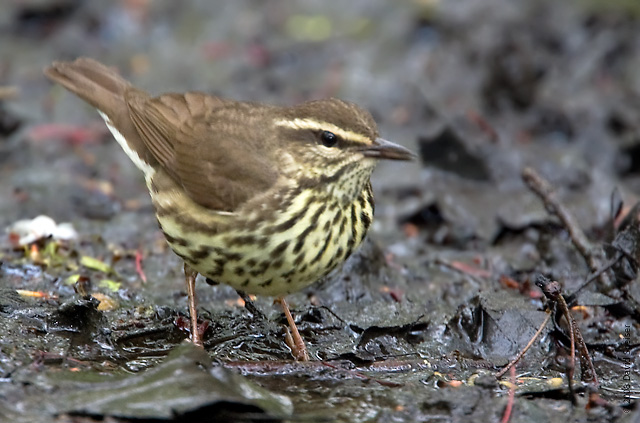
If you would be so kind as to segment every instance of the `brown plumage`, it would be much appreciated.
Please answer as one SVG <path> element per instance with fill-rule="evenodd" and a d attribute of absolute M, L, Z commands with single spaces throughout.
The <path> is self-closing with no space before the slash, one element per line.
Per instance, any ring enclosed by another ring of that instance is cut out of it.
<path fill-rule="evenodd" d="M 408 160 L 414 157 L 407 149 L 379 138 L 376 125 L 369 113 L 354 104 L 335 99 L 311 101 L 290 108 L 222 99 L 197 92 L 165 94 L 155 98 L 134 87 L 110 68 L 92 59 L 81 58 L 69 63 L 57 62 L 45 70 L 46 75 L 97 108 L 122 148 L 144 173 L 160 226 L 173 250 L 184 259 L 194 342 L 199 343 L 195 307 L 194 284 L 197 273 L 249 293 L 280 296 L 295 338 L 294 355 L 300 359 L 306 359 L 306 351 L 282 296 L 311 284 L 343 262 L 362 241 L 373 218 L 373 201 L 369 178 L 378 159 Z"/>
<path fill-rule="evenodd" d="M 153 98 L 145 92 L 134 87 L 113 70 L 92 59 L 82 58 L 72 63 L 57 62 L 45 70 L 45 74 L 51 79 L 59 83 L 108 116 L 111 121 L 142 160 L 154 167 L 159 165 L 185 189 L 191 199 L 205 207 L 222 211 L 232 211 L 252 196 L 267 189 L 276 181 L 277 174 L 269 162 L 274 153 L 259 137 L 249 133 L 246 138 L 249 142 L 238 142 L 233 133 L 237 125 L 259 129 L 271 106 L 259 106 L 250 109 L 245 103 L 221 99 L 196 92 L 181 94 L 166 94 Z M 246 113 L 240 116 L 238 111 L 243 109 Z"/>

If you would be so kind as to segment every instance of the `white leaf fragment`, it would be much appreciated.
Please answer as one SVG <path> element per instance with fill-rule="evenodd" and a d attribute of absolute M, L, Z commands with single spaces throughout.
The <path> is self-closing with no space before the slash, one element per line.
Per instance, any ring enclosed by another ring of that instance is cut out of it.
<path fill-rule="evenodd" d="M 27 245 L 44 238 L 50 237 L 56 240 L 67 240 L 76 239 L 78 235 L 71 223 L 62 223 L 58 224 L 50 217 L 45 215 L 41 215 L 33 219 L 20 220 L 7 227 L 6 232 L 9 233 L 11 240 L 20 246 Z"/>

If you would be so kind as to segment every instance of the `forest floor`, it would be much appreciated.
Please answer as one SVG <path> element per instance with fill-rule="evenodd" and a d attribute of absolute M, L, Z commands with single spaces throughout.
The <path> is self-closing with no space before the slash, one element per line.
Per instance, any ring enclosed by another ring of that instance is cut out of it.
<path fill-rule="evenodd" d="M 0 18 L 0 227 L 8 230 L 0 240 L 0 421 L 51 421 L 258 421 L 619 422 L 640 420 L 640 287 L 637 280 L 640 234 L 638 200 L 640 177 L 640 10 L 634 1 L 469 0 L 445 1 L 290 2 L 100 1 L 49 0 L 10 2 Z M 41 70 L 54 60 L 69 60 L 86 55 L 113 66 L 135 84 L 152 92 L 199 90 L 230 98 L 285 104 L 331 96 L 353 101 L 372 111 L 383 137 L 413 149 L 420 158 L 413 163 L 382 163 L 373 175 L 377 216 L 365 244 L 338 272 L 288 299 L 313 360 L 295 363 L 284 341 L 284 317 L 271 298 L 257 298 L 254 303 L 265 316 L 252 316 L 230 287 L 196 284 L 206 351 L 188 344 L 188 316 L 181 261 L 168 247 L 157 225 L 143 178 L 109 134 L 93 109 L 44 78 Z M 22 239 L 14 224 L 43 214 L 55 220 L 57 237 Z M 512 372 L 497 374 L 540 332 Z"/>

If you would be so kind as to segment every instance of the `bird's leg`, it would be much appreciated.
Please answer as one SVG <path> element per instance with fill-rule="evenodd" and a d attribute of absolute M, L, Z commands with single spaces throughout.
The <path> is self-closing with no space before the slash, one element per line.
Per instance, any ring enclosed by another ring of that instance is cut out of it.
<path fill-rule="evenodd" d="M 187 287 L 188 303 L 191 327 L 191 341 L 198 346 L 203 347 L 203 345 L 198 328 L 197 313 L 196 301 L 195 286 L 196 278 L 198 273 L 192 269 L 185 263 L 184 266 L 185 280 Z"/>
<path fill-rule="evenodd" d="M 291 330 L 292 342 L 288 343 L 292 351 L 292 354 L 297 361 L 308 361 L 309 357 L 307 351 L 304 341 L 300 335 L 289 308 L 284 296 L 276 298 L 276 301 L 279 302 L 284 311 L 288 323 Z"/>

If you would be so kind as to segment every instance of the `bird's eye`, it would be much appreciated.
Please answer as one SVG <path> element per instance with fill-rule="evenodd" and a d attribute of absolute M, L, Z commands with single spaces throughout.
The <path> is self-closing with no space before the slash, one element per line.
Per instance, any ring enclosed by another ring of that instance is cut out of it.
<path fill-rule="evenodd" d="M 329 131 L 323 131 L 321 134 L 321 140 L 323 145 L 327 147 L 333 147 L 337 144 L 338 140 L 338 137 L 333 133 Z"/>

